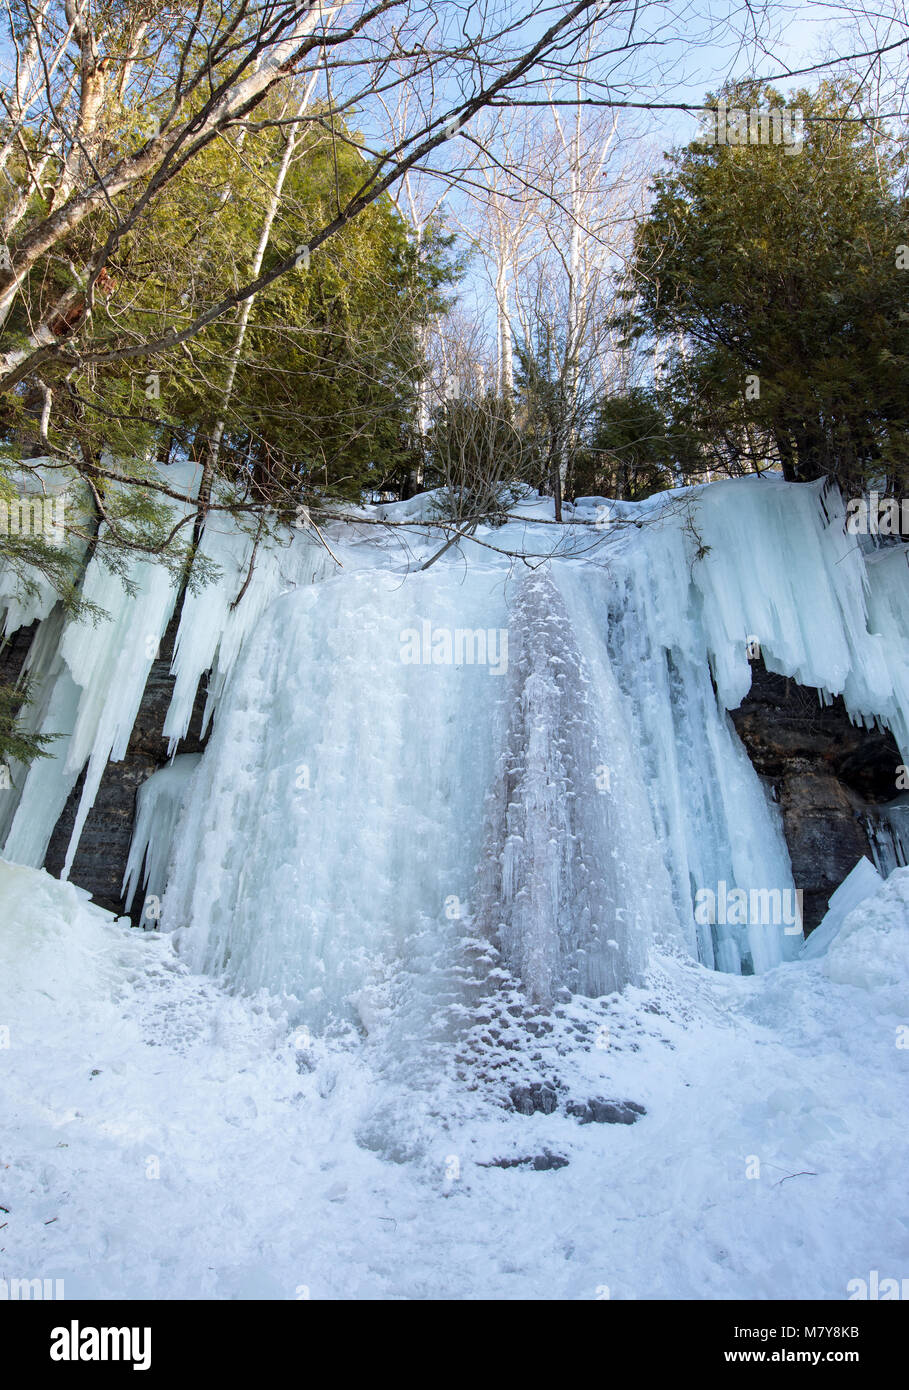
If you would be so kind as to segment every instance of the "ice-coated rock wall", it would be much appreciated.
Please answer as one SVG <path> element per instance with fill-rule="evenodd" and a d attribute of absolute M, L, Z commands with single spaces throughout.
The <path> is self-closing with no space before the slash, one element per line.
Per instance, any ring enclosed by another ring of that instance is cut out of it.
<path fill-rule="evenodd" d="M 193 965 L 228 977 L 241 990 L 264 988 L 293 996 L 306 1022 L 354 1016 L 365 1028 L 413 957 L 453 951 L 480 935 L 496 945 L 504 965 L 541 1001 L 560 988 L 600 995 L 641 977 L 654 935 L 722 971 L 763 971 L 797 953 L 801 936 L 784 909 L 795 891 L 778 817 L 726 714 L 747 692 L 755 647 L 768 668 L 843 699 L 853 719 L 887 723 L 909 761 L 909 570 L 903 545 L 870 552 L 844 531 L 844 508 L 836 491 L 754 476 L 628 505 L 583 498 L 556 529 L 546 499 L 527 499 L 503 528 L 483 528 L 424 572 L 418 566 L 440 543 L 426 530 L 384 533 L 366 520 L 420 520 L 420 505 L 384 508 L 330 533 L 334 559 L 307 529 L 259 546 L 251 572 L 252 540 L 221 521 L 206 532 L 205 549 L 223 576 L 184 602 L 175 653 L 176 688 L 164 731 L 177 743 L 206 671 L 214 732 L 199 765 L 157 775 L 143 792 L 128 881 L 135 892 L 144 866 L 156 893 L 167 882 L 162 921 Z M 154 648 L 178 597 L 167 575 L 143 561 L 132 597 L 89 568 L 85 586 L 113 615 L 106 626 L 64 624 L 55 610 L 45 613 L 30 657 L 38 691 L 35 726 L 63 733 L 55 756 L 21 778 L 7 814 L 6 857 L 38 865 L 65 798 L 86 765 L 83 820 L 104 764 L 125 746 Z"/>

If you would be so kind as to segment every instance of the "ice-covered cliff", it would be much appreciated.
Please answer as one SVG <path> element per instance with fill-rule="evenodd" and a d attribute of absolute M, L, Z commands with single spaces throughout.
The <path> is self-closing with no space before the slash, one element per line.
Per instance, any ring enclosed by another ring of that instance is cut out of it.
<path fill-rule="evenodd" d="M 183 602 L 174 661 L 176 685 L 164 731 L 177 746 L 205 672 L 214 732 L 199 765 L 157 774 L 142 795 L 129 879 L 135 892 L 145 857 L 146 892 L 164 901 L 160 923 L 194 967 L 225 976 L 240 990 L 268 989 L 289 995 L 308 1026 L 351 1016 L 365 1027 L 376 1002 L 428 952 L 453 963 L 484 940 L 534 999 L 566 989 L 595 997 L 641 979 L 653 938 L 725 972 L 759 973 L 796 954 L 801 943 L 793 879 L 778 817 L 726 714 L 748 692 L 753 657 L 829 697 L 841 693 L 854 720 L 889 725 L 909 762 L 909 573 L 905 546 L 866 551 L 846 530 L 837 492 L 754 476 L 631 505 L 584 499 L 557 528 L 546 500 L 527 499 L 500 529 L 482 528 L 424 572 L 419 566 L 439 545 L 427 529 L 383 530 L 376 521 L 419 521 L 431 508 L 427 498 L 364 514 L 330 533 L 331 555 L 307 527 L 258 550 L 250 573 L 251 539 L 222 521 L 208 524 L 204 546 L 223 576 Z M 67 796 L 87 767 L 68 865 L 107 759 L 121 757 L 155 652 L 178 598 L 167 573 L 147 561 L 137 566 L 131 596 L 92 560 L 84 588 L 113 618 L 97 627 L 11 606 L 9 622 L 43 618 L 29 661 L 37 689 L 34 725 L 63 735 L 53 757 L 16 776 L 5 817 L 5 857 L 38 866 Z"/>

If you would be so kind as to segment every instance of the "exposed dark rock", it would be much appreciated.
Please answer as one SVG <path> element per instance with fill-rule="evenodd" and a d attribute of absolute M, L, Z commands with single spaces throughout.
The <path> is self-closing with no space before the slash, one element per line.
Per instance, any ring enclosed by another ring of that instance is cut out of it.
<path fill-rule="evenodd" d="M 794 772 L 784 779 L 780 792 L 780 803 L 797 887 L 804 889 L 803 910 L 806 930 L 813 930 L 825 914 L 830 896 L 863 855 L 872 856 L 864 827 L 857 817 L 856 806 L 845 785 L 834 776 L 808 771 L 802 773 Z"/>
<path fill-rule="evenodd" d="M 893 800 L 901 757 L 891 732 L 877 728 L 866 729 L 852 724 L 840 696 L 829 706 L 821 706 L 817 691 L 770 672 L 757 660 L 752 663 L 753 681 L 750 693 L 730 716 L 758 774 L 768 782 L 779 805 L 796 887 L 803 892 L 804 931 L 814 930 L 826 912 L 829 897 L 862 856 L 874 858 L 863 820 L 878 804 Z"/>
<path fill-rule="evenodd" d="M 547 1171 L 556 1170 L 569 1165 L 569 1160 L 562 1155 L 552 1153 L 545 1150 L 542 1154 L 536 1155 L 533 1159 L 532 1164 L 534 1171 Z"/>
<path fill-rule="evenodd" d="M 29 626 L 18 629 L 0 646 L 0 685 L 14 685 L 18 680 L 32 640 L 38 628 L 38 623 L 36 622 Z"/>
<path fill-rule="evenodd" d="M 73 882 L 89 890 L 100 905 L 116 912 L 123 911 L 120 891 L 132 833 L 137 788 L 158 768 L 156 761 L 143 754 L 129 753 L 123 761 L 107 764 L 94 805 L 86 821 L 70 873 Z M 52 835 L 45 860 L 45 868 L 57 877 L 62 870 L 84 782 L 83 773 L 69 797 Z"/>
<path fill-rule="evenodd" d="M 581 1124 L 601 1123 L 631 1125 L 647 1112 L 644 1106 L 632 1101 L 608 1101 L 602 1098 L 592 1098 L 586 1102 L 568 1102 L 567 1113 L 578 1118 Z"/>
<path fill-rule="evenodd" d="M 513 1087 L 510 1092 L 510 1097 L 515 1110 L 519 1113 L 528 1116 L 538 1112 L 545 1114 L 553 1113 L 557 1109 L 558 1103 L 557 1093 L 553 1087 L 545 1083 L 537 1083 Z"/>
<path fill-rule="evenodd" d="M 121 885 L 126 865 L 133 828 L 136 792 L 146 778 L 168 761 L 167 742 L 161 732 L 175 682 L 170 667 L 178 620 L 176 614 L 161 641 L 158 658 L 154 660 L 124 760 L 107 764 L 94 805 L 86 821 L 70 874 L 71 881 L 91 892 L 98 904 L 122 913 Z M 46 869 L 57 876 L 61 871 L 79 803 L 84 777 L 80 777 L 55 827 L 45 860 Z M 187 738 L 180 743 L 178 752 L 199 752 L 205 746 L 200 734 L 205 689 L 197 694 Z M 141 910 L 141 897 L 133 907 L 137 917 Z"/>
<path fill-rule="evenodd" d="M 568 1166 L 569 1160 L 562 1155 L 552 1153 L 545 1149 L 540 1155 L 515 1158 L 502 1158 L 492 1160 L 488 1163 L 479 1163 L 479 1167 L 495 1167 L 507 1169 L 516 1168 L 531 1168 L 535 1171 L 548 1171 L 555 1170 Z"/>

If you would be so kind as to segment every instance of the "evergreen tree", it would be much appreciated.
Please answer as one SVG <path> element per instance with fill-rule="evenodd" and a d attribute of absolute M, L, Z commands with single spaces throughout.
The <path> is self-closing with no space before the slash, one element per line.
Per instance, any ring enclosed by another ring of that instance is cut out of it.
<path fill-rule="evenodd" d="M 655 180 L 653 205 L 635 240 L 634 306 L 625 319 L 630 334 L 675 345 L 660 386 L 677 434 L 684 434 L 704 468 L 742 469 L 777 463 L 791 480 L 831 476 L 850 486 L 884 478 L 894 489 L 909 484 L 905 441 L 909 403 L 909 210 L 897 187 L 906 153 L 870 120 L 859 120 L 858 96 L 847 86 L 823 84 L 815 95 L 801 90 L 786 100 L 775 90 L 742 83 L 722 93 L 729 110 L 772 109 L 805 117 L 803 143 L 711 144 L 699 140 L 668 156 L 669 170 Z"/>
<path fill-rule="evenodd" d="M 652 391 L 636 386 L 622 395 L 605 397 L 599 402 L 589 443 L 576 461 L 576 493 L 600 495 L 627 500 L 640 499 L 674 485 L 685 468 L 676 451 L 670 428 L 660 403 Z"/>

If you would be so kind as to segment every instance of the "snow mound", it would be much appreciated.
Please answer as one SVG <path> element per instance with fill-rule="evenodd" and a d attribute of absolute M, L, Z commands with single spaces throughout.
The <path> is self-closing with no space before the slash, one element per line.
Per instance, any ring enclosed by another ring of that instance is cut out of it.
<path fill-rule="evenodd" d="M 134 929 L 128 917 L 119 917 L 95 904 L 84 889 L 46 873 L 0 859 L 0 1046 L 0 1084 L 5 1089 L 4 1100 L 22 1124 L 25 1105 L 45 1117 L 54 1112 L 54 1125 L 72 1117 L 72 1069 L 87 1078 L 96 1053 L 125 1054 L 130 1048 L 145 1052 L 139 1008 L 133 1008 L 135 992 L 155 995 L 163 978 L 184 977 L 188 974 L 174 954 L 169 940 L 154 932 Z"/>
<path fill-rule="evenodd" d="M 497 1017 L 495 1046 L 488 1011 L 473 1016 L 477 1050 L 456 1101 L 435 1058 L 433 1094 L 421 1100 L 408 1075 L 384 1066 L 381 1036 L 326 1043 L 282 1017 L 273 1000 L 235 997 L 179 963 L 168 934 L 133 930 L 45 873 L 0 862 L 0 1204 L 4 1206 L 3 1275 L 64 1279 L 66 1298 L 560 1299 L 637 1298 L 845 1298 L 849 1282 L 875 1269 L 897 1269 L 905 1255 L 905 1233 L 893 1217 L 904 1196 L 906 1050 L 881 1045 L 880 994 L 833 984 L 818 966 L 789 966 L 751 977 L 720 974 L 676 957 L 663 957 L 644 987 L 600 1001 L 575 1000 L 536 1020 L 537 1061 L 510 1048 L 519 1021 Z M 502 1063 L 505 1082 L 556 1078 L 561 1099 L 553 1113 L 522 1114 L 491 1103 L 482 1073 Z M 851 936 L 905 939 L 906 872 L 893 878 Z M 634 1101 L 647 1111 L 635 1125 L 580 1123 L 569 1105 L 596 1097 Z M 373 1136 L 391 1115 L 401 1154 Z M 539 1172 L 532 1161 L 548 1156 L 560 1161 Z"/>
<path fill-rule="evenodd" d="M 810 934 L 800 952 L 800 959 L 816 959 L 824 955 L 839 932 L 844 921 L 857 907 L 876 894 L 883 885 L 884 879 L 868 858 L 863 856 L 828 900 L 828 909 L 823 919 Z"/>
<path fill-rule="evenodd" d="M 896 1011 L 909 1009 L 909 867 L 894 871 L 874 897 L 865 900 L 848 915 L 828 951 L 823 963 L 825 973 L 833 982 L 881 992 L 879 1003 Z"/>
<path fill-rule="evenodd" d="M 124 932 L 114 915 L 92 903 L 88 892 L 46 873 L 0 860 L 0 921 L 4 923 L 0 938 L 0 999 L 3 1019 L 12 1034 L 20 1027 L 29 1028 L 36 1014 L 35 997 L 52 1000 L 55 1012 L 72 1013 L 81 1000 L 96 1002 L 113 980 L 109 956 L 110 935 Z"/>

